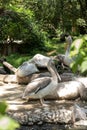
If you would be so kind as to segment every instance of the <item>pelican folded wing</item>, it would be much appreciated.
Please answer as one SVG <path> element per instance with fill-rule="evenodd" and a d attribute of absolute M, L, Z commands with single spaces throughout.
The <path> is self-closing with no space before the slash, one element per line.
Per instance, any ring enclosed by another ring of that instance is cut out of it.
<path fill-rule="evenodd" d="M 51 81 L 50 77 L 46 77 L 44 78 L 43 76 L 42 78 L 38 78 L 29 83 L 26 87 L 24 92 L 23 93 L 23 97 L 25 97 L 25 98 L 38 91 L 39 91 L 39 90 L 44 84 L 44 87 L 51 82 Z"/>
<path fill-rule="evenodd" d="M 35 92 L 35 94 L 39 91 L 43 89 L 47 86 L 48 86 L 49 83 L 50 85 L 51 79 L 50 78 L 45 80 L 44 79 L 43 83 L 40 83 L 39 86 Z"/>
<path fill-rule="evenodd" d="M 18 68 L 16 74 L 17 75 L 21 77 L 23 77 L 34 73 L 39 72 L 38 68 L 34 65 L 36 64 L 25 62 L 20 66 Z"/>

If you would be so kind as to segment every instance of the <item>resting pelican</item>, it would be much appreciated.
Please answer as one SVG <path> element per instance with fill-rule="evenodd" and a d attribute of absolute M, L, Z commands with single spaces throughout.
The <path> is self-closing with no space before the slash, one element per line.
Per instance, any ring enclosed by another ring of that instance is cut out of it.
<path fill-rule="evenodd" d="M 47 77 L 39 78 L 34 80 L 30 83 L 29 83 L 25 89 L 24 94 L 23 92 L 23 97 L 21 98 L 25 99 L 23 98 L 27 99 L 25 98 L 29 99 L 28 98 L 38 99 L 39 98 L 42 105 L 43 105 L 44 100 L 43 99 L 45 96 L 50 95 L 55 91 L 58 86 L 58 82 L 59 74 L 58 74 L 56 69 L 55 66 L 54 62 L 51 60 L 50 59 L 47 65 L 47 67 L 50 72 L 52 77 Z"/>
<path fill-rule="evenodd" d="M 59 54 L 54 58 L 57 59 L 58 57 L 59 61 L 61 61 L 64 65 L 69 66 L 70 66 L 70 65 L 73 61 L 73 60 L 70 56 L 70 50 L 72 42 L 72 39 L 70 35 L 67 37 L 66 38 L 67 46 L 66 50 L 65 55 L 61 54 Z"/>
<path fill-rule="evenodd" d="M 67 37 L 66 36 L 67 48 L 65 54 L 64 60 L 64 64 L 68 66 L 70 66 L 70 65 L 72 62 L 73 61 L 71 57 L 70 56 L 70 50 L 72 42 L 72 39 L 70 35 Z"/>
<path fill-rule="evenodd" d="M 30 82 L 32 80 L 36 78 L 44 77 L 49 76 L 50 76 L 50 75 L 47 69 L 45 70 L 46 71 L 42 73 L 41 71 L 40 73 L 40 69 L 36 66 L 35 62 L 34 64 L 32 60 L 32 63 L 31 61 L 29 62 L 27 61 L 25 62 L 20 66 L 18 68 L 15 74 L 16 74 L 16 78 L 18 83 L 22 83 L 26 84 Z M 42 64 L 42 62 L 43 62 L 43 66 L 44 66 L 44 62 L 42 60 L 40 60 Z M 45 65 L 46 68 L 47 66 L 48 65 Z M 39 58 L 38 61 L 36 62 L 39 62 Z M 49 62 L 47 61 L 46 61 L 47 63 Z"/>
<path fill-rule="evenodd" d="M 39 72 L 39 68 L 43 68 L 41 67 L 46 68 L 47 68 L 47 65 L 49 61 L 51 58 L 40 54 L 36 54 L 31 60 L 25 62 L 20 66 L 18 68 L 16 72 L 16 75 L 20 77 L 24 77 L 34 73 Z"/>
<path fill-rule="evenodd" d="M 47 73 L 40 74 L 36 74 L 36 73 L 41 72 L 43 72 L 43 70 L 46 72 L 49 71 L 47 69 L 47 65 L 50 59 L 53 59 L 51 58 L 40 54 L 36 54 L 31 60 L 25 62 L 20 66 L 18 68 L 16 72 L 16 75 L 18 83 L 28 83 L 31 81 L 28 79 L 35 79 L 36 76 L 36 78 L 41 77 L 44 75 L 44 76 L 48 76 L 48 74 Z M 34 74 L 35 74 L 37 75 L 35 76 Z M 45 68 L 45 71 L 44 69 Z"/>

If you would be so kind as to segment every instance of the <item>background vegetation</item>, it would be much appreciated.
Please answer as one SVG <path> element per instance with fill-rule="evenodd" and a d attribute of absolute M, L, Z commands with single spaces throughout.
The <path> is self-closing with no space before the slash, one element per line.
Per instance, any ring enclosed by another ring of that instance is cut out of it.
<path fill-rule="evenodd" d="M 19 124 L 14 120 L 6 115 L 6 113 L 5 113 L 8 105 L 7 104 L 4 100 L 3 102 L 0 102 L 0 130 L 16 130 L 14 129 L 19 128 Z"/>
<path fill-rule="evenodd" d="M 1 46 L 3 45 L 3 41 L 8 39 L 8 35 L 12 41 L 15 40 L 22 40 L 23 42 L 24 43 L 19 46 L 21 47 L 16 50 L 17 53 L 15 54 L 11 52 L 10 56 L 8 58 L 6 54 L 2 54 L 7 57 L 8 61 L 16 67 L 17 67 L 24 61 L 29 59 L 34 55 L 37 53 L 40 53 L 45 55 L 49 55 L 48 51 L 49 52 L 53 51 L 54 52 L 49 54 L 53 55 L 64 52 L 64 46 L 62 43 L 65 41 L 60 41 L 60 38 L 61 34 L 65 34 L 66 33 L 72 35 L 73 38 L 78 37 L 87 33 L 87 0 L 25 0 L 0 0 L 0 42 Z M 86 46 L 87 41 L 83 42 Z M 83 52 L 86 54 L 86 51 Z M 3 51 L 2 49 L 1 52 Z"/>

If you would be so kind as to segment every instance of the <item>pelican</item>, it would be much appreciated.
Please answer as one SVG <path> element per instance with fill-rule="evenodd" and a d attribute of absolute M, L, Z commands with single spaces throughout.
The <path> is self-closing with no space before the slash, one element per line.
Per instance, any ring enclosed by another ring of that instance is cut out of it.
<path fill-rule="evenodd" d="M 41 74 L 43 73 L 39 74 L 37 74 L 35 73 L 38 73 L 41 71 L 42 73 L 43 69 L 46 73 L 48 70 L 47 69 L 47 65 L 50 59 L 53 59 L 51 58 L 40 54 L 36 54 L 31 60 L 25 62 L 21 65 L 19 66 L 15 74 L 16 74 L 17 82 L 20 83 L 28 83 L 31 81 L 28 79 L 35 79 L 35 77 L 38 78 L 38 77 L 42 77 L 44 74 L 45 77 L 49 75 L 50 74 L 45 73 Z M 35 74 L 36 75 L 33 75 Z"/>
<path fill-rule="evenodd" d="M 70 66 L 70 65 L 73 61 L 73 60 L 70 56 L 70 50 L 72 42 L 72 39 L 70 35 L 67 37 L 66 38 L 67 46 L 66 50 L 65 55 L 61 54 L 58 54 L 55 58 L 55 59 L 59 59 L 59 61 L 61 61 L 64 65 L 69 66 Z"/>
<path fill-rule="evenodd" d="M 15 74 L 16 74 L 16 78 L 18 83 L 23 84 L 21 83 L 26 84 L 30 82 L 30 81 L 36 78 L 45 77 L 47 76 L 50 77 L 50 72 L 49 74 L 48 70 L 45 70 L 45 72 L 40 72 L 40 69 L 32 62 L 27 62 L 29 61 L 25 62 L 20 66 L 18 68 Z"/>
<path fill-rule="evenodd" d="M 39 69 L 39 68 L 43 68 L 41 67 L 46 68 L 47 68 L 48 61 L 52 58 L 50 58 L 40 54 L 36 54 L 31 60 L 25 62 L 20 66 L 18 68 L 16 72 L 16 75 L 20 77 L 24 77 L 30 75 L 34 73 L 40 72 Z"/>
<path fill-rule="evenodd" d="M 73 61 L 71 57 L 70 56 L 70 50 L 72 42 L 72 39 L 70 35 L 67 37 L 66 36 L 67 48 L 65 54 L 64 60 L 64 64 L 68 66 L 70 66 L 70 65 Z"/>
<path fill-rule="evenodd" d="M 34 80 L 30 83 L 29 83 L 25 89 L 24 93 L 23 94 L 22 98 L 24 99 L 28 98 L 27 99 L 31 98 L 36 99 L 40 99 L 41 105 L 44 105 L 44 99 L 43 98 L 48 95 L 50 95 L 55 91 L 58 86 L 58 78 L 60 78 L 58 73 L 57 72 L 56 67 L 55 69 L 55 65 L 53 61 L 53 60 L 50 59 L 47 65 L 47 67 L 49 71 L 50 72 L 52 77 L 47 77 L 39 78 Z"/>

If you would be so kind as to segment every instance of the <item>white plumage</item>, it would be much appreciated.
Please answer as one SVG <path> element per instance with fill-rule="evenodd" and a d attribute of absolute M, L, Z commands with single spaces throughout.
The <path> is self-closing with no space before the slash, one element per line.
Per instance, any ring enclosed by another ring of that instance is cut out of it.
<path fill-rule="evenodd" d="M 39 71 L 35 64 L 27 62 L 25 62 L 20 66 L 19 66 L 17 70 L 16 75 L 20 77 L 24 77 L 34 73 L 39 72 Z"/>

